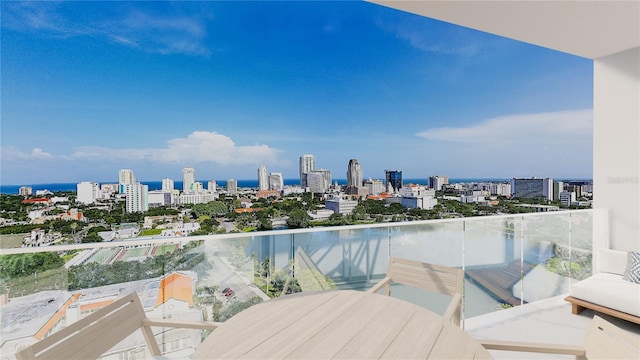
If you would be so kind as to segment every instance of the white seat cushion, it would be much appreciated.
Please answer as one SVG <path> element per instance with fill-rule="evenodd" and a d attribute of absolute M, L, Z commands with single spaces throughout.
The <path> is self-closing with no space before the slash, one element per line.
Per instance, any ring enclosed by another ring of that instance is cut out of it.
<path fill-rule="evenodd" d="M 576 298 L 637 316 L 640 316 L 640 284 L 633 283 L 622 279 L 622 275 L 607 273 L 598 273 L 589 278 L 576 283 L 570 286 L 570 295 Z"/>

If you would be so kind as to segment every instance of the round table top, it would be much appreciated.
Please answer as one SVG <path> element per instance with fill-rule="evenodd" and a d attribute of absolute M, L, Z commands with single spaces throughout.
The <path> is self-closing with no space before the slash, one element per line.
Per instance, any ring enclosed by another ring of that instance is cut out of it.
<path fill-rule="evenodd" d="M 211 333 L 196 350 L 192 359 L 232 358 L 250 358 L 254 359 L 273 358 L 343 358 L 347 359 L 362 358 L 450 358 L 463 359 L 482 358 L 491 359 L 490 355 L 481 344 L 461 329 L 427 309 L 399 299 L 382 295 L 350 290 L 336 290 L 288 295 L 252 306 L 231 318 Z"/>

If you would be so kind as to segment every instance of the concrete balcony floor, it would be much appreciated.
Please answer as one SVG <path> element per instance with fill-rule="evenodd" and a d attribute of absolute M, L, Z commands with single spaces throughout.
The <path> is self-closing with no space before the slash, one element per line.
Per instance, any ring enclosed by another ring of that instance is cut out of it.
<path fill-rule="evenodd" d="M 476 338 L 496 339 L 503 340 L 575 345 L 581 345 L 582 341 L 594 315 L 594 311 L 586 310 L 578 315 L 571 314 L 571 305 L 564 300 L 564 295 L 531 303 L 521 306 L 471 318 L 465 320 L 465 330 Z M 571 356 L 562 355 L 499 351 L 489 351 L 497 359 L 575 359 Z M 640 325 L 601 314 L 598 315 L 628 332 L 638 339 L 640 345 Z"/>

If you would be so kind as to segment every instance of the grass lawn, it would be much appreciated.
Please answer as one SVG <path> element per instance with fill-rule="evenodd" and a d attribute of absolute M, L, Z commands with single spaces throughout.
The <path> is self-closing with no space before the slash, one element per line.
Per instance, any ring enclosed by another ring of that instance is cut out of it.
<path fill-rule="evenodd" d="M 149 236 L 160 235 L 162 231 L 162 229 L 146 229 L 142 231 L 141 231 L 139 235 L 138 235 L 139 237 L 144 236 Z"/>
<path fill-rule="evenodd" d="M 21 247 L 24 237 L 29 236 L 29 233 L 25 233 L 23 234 L 14 234 L 0 235 L 0 248 L 16 248 Z"/>
<path fill-rule="evenodd" d="M 155 253 L 157 255 L 164 255 L 168 253 L 173 253 L 176 249 L 176 245 L 174 244 L 167 244 L 165 245 L 161 245 L 157 246 Z"/>
<path fill-rule="evenodd" d="M 68 272 L 66 268 L 62 267 L 61 268 L 49 270 L 35 274 L 12 279 L 0 282 L 0 286 L 3 288 L 8 287 L 11 297 L 23 296 L 43 291 L 52 290 L 68 290 Z"/>

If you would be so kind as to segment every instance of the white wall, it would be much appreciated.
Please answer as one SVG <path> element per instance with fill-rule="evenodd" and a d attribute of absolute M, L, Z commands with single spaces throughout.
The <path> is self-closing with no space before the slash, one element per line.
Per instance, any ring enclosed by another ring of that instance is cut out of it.
<path fill-rule="evenodd" d="M 594 60 L 594 154 L 593 158 L 594 174 L 594 209 L 608 209 L 610 244 L 612 249 L 625 250 L 640 250 L 640 193 L 639 189 L 640 157 L 640 47 Z M 598 229 L 594 229 L 594 234 L 599 233 Z"/>

